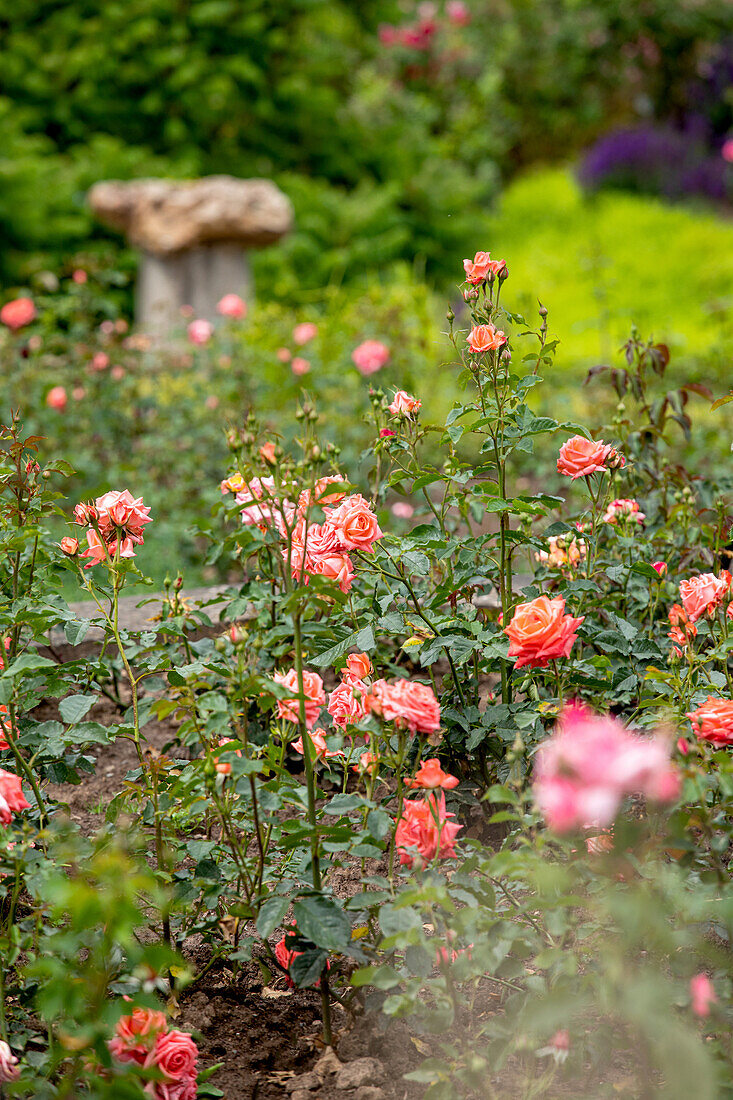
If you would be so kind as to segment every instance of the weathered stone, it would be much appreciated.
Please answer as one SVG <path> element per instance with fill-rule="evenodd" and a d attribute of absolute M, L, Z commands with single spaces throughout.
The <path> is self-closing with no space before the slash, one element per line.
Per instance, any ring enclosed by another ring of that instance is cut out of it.
<path fill-rule="evenodd" d="M 344 1089 L 355 1089 L 361 1086 L 376 1086 L 384 1080 L 384 1070 L 382 1064 L 375 1058 L 364 1057 L 344 1064 L 337 1074 L 334 1082 L 337 1088 Z"/>
<path fill-rule="evenodd" d="M 343 1065 L 331 1047 L 329 1047 L 314 1066 L 313 1071 L 320 1081 L 328 1080 L 340 1071 Z"/>
<path fill-rule="evenodd" d="M 306 1089 L 298 1089 L 290 1094 L 291 1100 L 314 1100 L 314 1093 Z"/>
<path fill-rule="evenodd" d="M 381 1088 L 374 1086 L 366 1085 L 358 1088 L 350 1095 L 349 1100 L 386 1100 L 386 1094 Z"/>
<path fill-rule="evenodd" d="M 307 1091 L 319 1088 L 320 1082 L 314 1073 L 310 1072 L 296 1077 L 286 1083 L 285 1088 L 286 1093 L 292 1093 L 302 1089 Z"/>
<path fill-rule="evenodd" d="M 89 191 L 88 202 L 98 218 L 126 235 L 131 243 L 148 254 L 164 256 L 190 250 L 198 245 L 220 242 L 237 243 L 247 248 L 264 246 L 275 242 L 292 228 L 293 213 L 290 201 L 271 181 L 259 179 L 239 179 L 229 176 L 212 176 L 190 181 L 162 179 L 146 179 L 126 181 L 105 181 L 95 184 Z"/>

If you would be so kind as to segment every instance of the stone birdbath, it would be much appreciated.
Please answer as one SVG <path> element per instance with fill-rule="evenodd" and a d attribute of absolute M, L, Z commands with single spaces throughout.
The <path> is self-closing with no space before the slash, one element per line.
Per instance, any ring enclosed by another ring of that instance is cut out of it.
<path fill-rule="evenodd" d="M 196 317 L 216 321 L 216 303 L 227 293 L 237 293 L 246 299 L 251 293 L 251 275 L 245 251 L 275 243 L 293 227 L 293 211 L 290 201 L 270 180 L 242 179 L 221 175 L 186 181 L 167 179 L 147 179 L 99 182 L 90 189 L 87 202 L 98 219 L 124 234 L 142 254 L 136 291 L 136 320 L 143 332 L 164 338 L 182 326 L 181 306 L 191 306 Z"/>

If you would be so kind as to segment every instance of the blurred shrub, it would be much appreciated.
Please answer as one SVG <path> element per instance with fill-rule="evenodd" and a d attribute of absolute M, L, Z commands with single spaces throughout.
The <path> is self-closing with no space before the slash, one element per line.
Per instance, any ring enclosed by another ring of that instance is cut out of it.
<path fill-rule="evenodd" d="M 124 0 L 0 0 L 4 60 L 0 124 L 0 232 L 8 243 L 0 260 L 0 281 L 11 282 L 104 236 L 83 207 L 83 191 L 96 179 L 150 174 L 176 176 L 219 172 L 276 178 L 295 200 L 298 230 L 281 248 L 266 251 L 257 264 L 283 297 L 402 260 L 420 263 L 432 277 L 448 278 L 454 256 L 474 248 L 475 220 L 496 195 L 498 175 L 539 157 L 565 158 L 613 120 L 624 123 L 686 102 L 692 80 L 710 60 L 729 18 L 720 0 L 650 0 L 641 7 L 622 0 L 492 0 L 487 4 L 397 4 L 391 0 L 291 0 L 273 5 L 260 0 Z"/>

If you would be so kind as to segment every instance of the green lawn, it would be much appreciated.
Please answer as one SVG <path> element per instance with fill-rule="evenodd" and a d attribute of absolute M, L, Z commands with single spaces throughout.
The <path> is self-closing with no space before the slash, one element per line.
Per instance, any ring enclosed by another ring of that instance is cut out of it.
<path fill-rule="evenodd" d="M 579 368 L 610 359 L 635 323 L 642 333 L 668 344 L 676 356 L 692 360 L 717 356 L 733 337 L 733 220 L 724 220 L 711 212 L 667 205 L 652 198 L 611 192 L 585 198 L 568 170 L 555 168 L 536 171 L 510 184 L 477 245 L 508 261 L 510 277 L 503 296 L 508 305 L 524 294 L 527 309 L 537 296 L 549 310 L 550 329 L 559 338 L 558 365 Z"/>

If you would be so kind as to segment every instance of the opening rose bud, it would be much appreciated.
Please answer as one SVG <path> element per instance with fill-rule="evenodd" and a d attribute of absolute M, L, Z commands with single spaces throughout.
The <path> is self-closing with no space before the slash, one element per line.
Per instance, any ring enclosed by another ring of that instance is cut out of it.
<path fill-rule="evenodd" d="M 79 544 L 77 539 L 67 536 L 62 538 L 59 544 L 60 548 L 63 552 L 65 554 L 69 556 L 75 556 L 78 552 Z"/>

